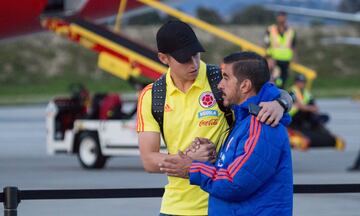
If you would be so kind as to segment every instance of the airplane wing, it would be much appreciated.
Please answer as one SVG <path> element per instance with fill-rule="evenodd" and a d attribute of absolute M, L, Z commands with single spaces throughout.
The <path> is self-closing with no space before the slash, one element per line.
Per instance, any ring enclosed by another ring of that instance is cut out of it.
<path fill-rule="evenodd" d="M 325 10 L 317 9 L 313 9 L 298 7 L 279 5 L 274 4 L 270 4 L 265 6 L 266 9 L 277 12 L 282 11 L 283 11 L 289 14 L 308 16 L 320 18 L 336 20 L 345 21 L 356 22 L 360 22 L 360 12 L 354 14 L 334 11 Z"/>

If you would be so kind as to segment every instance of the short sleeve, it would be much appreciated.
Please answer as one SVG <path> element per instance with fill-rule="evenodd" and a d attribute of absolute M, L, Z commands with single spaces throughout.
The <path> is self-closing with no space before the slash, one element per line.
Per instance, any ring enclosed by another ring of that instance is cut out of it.
<path fill-rule="evenodd" d="M 159 126 L 157 122 L 154 118 L 152 114 L 151 108 L 152 104 L 151 105 L 152 99 L 152 93 L 151 95 L 152 89 L 152 84 L 150 84 L 143 89 L 138 98 L 137 113 L 137 132 L 160 132 L 160 130 Z"/>

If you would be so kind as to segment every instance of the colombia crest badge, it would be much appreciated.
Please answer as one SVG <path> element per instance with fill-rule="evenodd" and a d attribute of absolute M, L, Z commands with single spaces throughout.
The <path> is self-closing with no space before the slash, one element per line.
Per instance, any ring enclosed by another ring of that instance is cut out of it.
<path fill-rule="evenodd" d="M 209 92 L 205 92 L 200 95 L 199 100 L 200 105 L 204 108 L 210 108 L 214 106 L 216 102 L 215 98 L 212 92 L 208 91 Z"/>

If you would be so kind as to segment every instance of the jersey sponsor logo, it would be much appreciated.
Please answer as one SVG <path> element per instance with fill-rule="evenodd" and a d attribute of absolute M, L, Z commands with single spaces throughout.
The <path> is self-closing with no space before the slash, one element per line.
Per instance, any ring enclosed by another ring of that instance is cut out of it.
<path fill-rule="evenodd" d="M 201 127 L 214 126 L 218 124 L 218 119 L 212 119 L 208 120 L 201 120 L 199 123 L 199 127 Z"/>
<path fill-rule="evenodd" d="M 200 105 L 204 108 L 210 108 L 214 106 L 216 102 L 215 98 L 212 92 L 210 91 L 206 92 L 205 92 L 200 95 L 199 100 Z"/>
<path fill-rule="evenodd" d="M 218 111 L 216 110 L 206 110 L 198 112 L 198 118 L 204 118 L 202 117 L 212 116 L 217 117 L 218 115 Z"/>
<path fill-rule="evenodd" d="M 173 110 L 167 103 L 164 107 L 164 112 L 169 112 L 173 111 Z"/>

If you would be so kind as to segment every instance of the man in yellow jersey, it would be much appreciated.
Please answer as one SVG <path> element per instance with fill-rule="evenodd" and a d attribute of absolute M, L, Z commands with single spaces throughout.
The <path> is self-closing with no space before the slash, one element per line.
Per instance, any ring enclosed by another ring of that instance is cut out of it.
<path fill-rule="evenodd" d="M 186 152 L 189 147 L 196 137 L 206 138 L 215 143 L 217 151 L 225 137 L 228 124 L 224 115 L 215 99 L 207 77 L 207 65 L 200 60 L 200 52 L 205 52 L 190 26 L 180 21 L 170 21 L 162 26 L 156 34 L 159 60 L 170 67 L 165 76 L 166 82 L 165 89 L 160 91 L 166 93 L 160 98 L 165 97 L 165 102 L 162 107 L 163 115 L 162 126 L 154 117 L 154 104 L 158 98 L 151 98 L 154 94 L 153 90 L 156 86 L 158 81 L 144 88 L 138 99 L 137 128 L 140 152 L 144 168 L 149 173 L 161 173 L 159 165 L 167 158 L 176 157 L 181 157 L 179 151 Z M 165 188 L 161 206 L 160 215 L 208 215 L 208 195 L 197 186 L 190 185 L 189 180 L 175 177 L 168 177 L 168 183 Z M 284 109 L 280 101 L 273 101 L 260 104 L 262 108 L 258 116 L 261 121 L 276 126 L 283 115 Z M 203 150 L 194 152 L 206 152 L 206 154 L 197 154 L 194 158 L 204 161 L 213 159 L 209 152 L 213 150 L 207 145 Z M 161 133 L 167 145 L 168 154 L 159 153 L 160 145 Z"/>
<path fill-rule="evenodd" d="M 267 55 L 273 60 L 269 64 L 272 69 L 275 65 L 279 67 L 281 71 L 280 77 L 275 80 L 275 84 L 280 87 L 283 87 L 287 79 L 288 75 L 288 70 L 290 62 L 293 58 L 295 49 L 296 41 L 295 31 L 287 24 L 287 17 L 285 12 L 279 12 L 276 18 L 277 24 L 272 25 L 267 28 L 266 34 L 264 39 L 265 45 L 267 49 Z"/>

